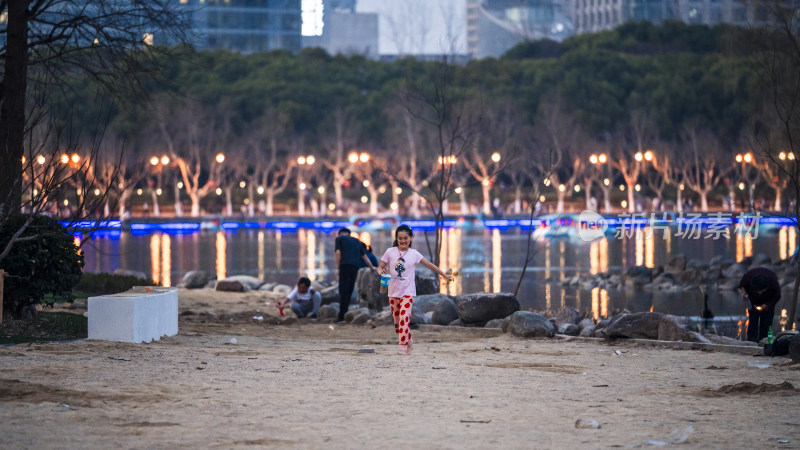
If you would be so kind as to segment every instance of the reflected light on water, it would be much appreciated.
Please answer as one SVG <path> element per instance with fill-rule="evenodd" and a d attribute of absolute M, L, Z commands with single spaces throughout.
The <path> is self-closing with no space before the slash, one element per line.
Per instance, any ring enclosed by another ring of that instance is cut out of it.
<path fill-rule="evenodd" d="M 599 295 L 600 287 L 594 287 L 591 291 L 591 308 L 593 320 L 597 323 L 600 319 L 600 306 Z"/>
<path fill-rule="evenodd" d="M 608 300 L 609 302 L 608 291 L 605 289 L 600 289 L 600 314 L 602 318 L 606 318 L 609 316 L 608 309 Z"/>
<path fill-rule="evenodd" d="M 792 226 L 785 226 L 780 228 L 778 235 L 779 257 L 781 259 L 785 259 L 793 255 L 796 247 L 796 229 Z"/>
<path fill-rule="evenodd" d="M 265 260 L 264 262 L 265 254 L 265 247 L 264 232 L 259 230 L 257 238 L 258 258 L 257 262 L 258 268 L 258 278 L 263 281 L 265 281 Z"/>
<path fill-rule="evenodd" d="M 493 275 L 493 292 L 501 292 L 502 259 L 502 254 L 501 245 L 502 241 L 500 233 L 500 230 L 494 228 L 492 236 L 492 257 L 493 269 L 492 267 Z"/>
<path fill-rule="evenodd" d="M 443 230 L 442 237 L 442 247 L 440 251 L 439 266 L 446 271 L 450 270 L 452 274 L 460 275 L 459 263 L 462 256 L 462 230 L 458 229 Z M 448 283 L 440 279 L 440 292 L 449 295 L 460 295 L 463 284 L 462 280 L 463 276 L 456 276 L 454 282 Z"/>
<path fill-rule="evenodd" d="M 566 242 L 563 240 L 559 240 L 559 252 L 560 258 L 559 256 L 560 280 L 563 282 L 566 278 L 566 274 L 564 270 L 566 266 L 566 260 L 565 256 L 566 250 Z"/>
<path fill-rule="evenodd" d="M 787 248 L 788 234 L 787 227 L 781 227 L 778 234 L 779 258 L 782 260 L 787 258 Z"/>
<path fill-rule="evenodd" d="M 643 230 L 645 242 L 644 241 L 645 249 L 644 248 L 645 256 L 645 266 L 649 268 L 654 268 L 654 245 L 653 240 L 654 238 L 652 230 L 648 227 Z"/>
<path fill-rule="evenodd" d="M 593 274 L 608 272 L 608 238 L 603 238 L 592 242 L 590 248 L 590 273 Z"/>
<path fill-rule="evenodd" d="M 220 280 L 226 278 L 226 246 L 227 246 L 225 233 L 222 231 L 218 231 L 216 234 L 216 269 L 217 279 Z"/>
<path fill-rule="evenodd" d="M 150 238 L 151 262 L 152 279 L 154 284 L 159 285 L 161 281 L 161 277 L 160 276 L 161 272 L 160 267 L 161 258 L 160 253 L 160 234 L 153 234 Z"/>
<path fill-rule="evenodd" d="M 779 322 L 781 327 L 781 331 L 786 331 L 786 326 L 788 318 L 788 313 L 786 309 L 782 309 L 781 312 L 780 316 L 780 320 Z"/>
<path fill-rule="evenodd" d="M 752 235 L 748 233 L 746 234 L 736 233 L 736 261 L 739 262 L 746 257 L 752 256 Z"/>
<path fill-rule="evenodd" d="M 162 278 L 162 286 L 169 287 L 171 286 L 171 237 L 167 234 L 162 234 L 161 239 L 161 254 L 162 258 L 161 262 Z"/>
<path fill-rule="evenodd" d="M 317 279 L 315 267 L 316 245 L 316 233 L 313 231 L 309 231 L 307 234 L 307 247 L 306 256 L 307 260 L 306 263 L 308 278 L 313 281 Z"/>

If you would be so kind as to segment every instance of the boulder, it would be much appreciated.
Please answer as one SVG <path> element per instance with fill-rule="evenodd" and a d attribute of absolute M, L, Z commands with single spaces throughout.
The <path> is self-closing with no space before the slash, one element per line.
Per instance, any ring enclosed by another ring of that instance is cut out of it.
<path fill-rule="evenodd" d="M 335 304 L 323 305 L 321 306 L 318 312 L 318 320 L 331 319 L 336 319 L 338 315 L 339 309 L 338 303 L 333 303 Z"/>
<path fill-rule="evenodd" d="M 392 313 L 388 308 L 376 314 L 372 319 L 368 322 L 374 326 L 380 326 L 393 325 L 394 323 Z"/>
<path fill-rule="evenodd" d="M 799 333 L 789 340 L 789 354 L 793 362 L 800 362 L 800 333 Z"/>
<path fill-rule="evenodd" d="M 273 287 L 272 292 L 281 295 L 285 296 L 289 294 L 293 288 L 293 286 L 289 286 L 284 284 L 278 284 Z"/>
<path fill-rule="evenodd" d="M 502 328 L 502 326 L 504 319 L 493 319 L 486 323 L 485 328 Z"/>
<path fill-rule="evenodd" d="M 750 265 L 751 268 L 766 266 L 771 265 L 771 258 L 768 254 L 764 253 L 756 253 L 752 258 Z"/>
<path fill-rule="evenodd" d="M 578 323 L 579 328 L 582 330 L 587 327 L 591 326 L 592 327 L 596 326 L 591 318 L 585 318 Z"/>
<path fill-rule="evenodd" d="M 225 292 L 245 292 L 249 291 L 249 288 L 241 282 L 237 280 L 217 280 L 215 286 L 215 290 Z"/>
<path fill-rule="evenodd" d="M 702 335 L 694 331 L 687 331 L 684 335 L 682 339 L 683 341 L 688 342 L 707 343 L 711 343 L 711 341 Z"/>
<path fill-rule="evenodd" d="M 607 337 L 614 338 L 624 338 L 657 339 L 659 335 L 659 323 L 665 314 L 654 312 L 640 312 L 642 313 L 623 314 L 604 329 L 604 333 Z"/>
<path fill-rule="evenodd" d="M 258 278 L 250 276 L 244 275 L 237 275 L 228 277 L 220 281 L 236 281 L 247 287 L 247 290 L 257 290 L 265 283 Z"/>
<path fill-rule="evenodd" d="M 428 269 L 422 266 L 417 266 L 415 272 L 415 283 L 417 296 L 435 294 L 439 292 L 439 277 Z"/>
<path fill-rule="evenodd" d="M 754 342 L 747 341 L 743 341 L 725 336 L 721 336 L 714 334 L 707 334 L 703 336 L 708 339 L 711 343 L 725 345 L 750 346 L 757 346 L 758 344 Z"/>
<path fill-rule="evenodd" d="M 730 266 L 722 272 L 725 278 L 734 279 L 738 280 L 745 274 L 747 270 L 747 266 L 742 263 L 737 263 Z"/>
<path fill-rule="evenodd" d="M 436 309 L 433 314 L 431 323 L 439 325 L 448 325 L 455 320 L 459 318 L 458 309 L 455 302 L 449 298 L 447 298 L 439 302 Z"/>
<path fill-rule="evenodd" d="M 419 295 L 415 298 L 413 303 L 415 307 L 419 307 L 424 313 L 432 312 L 436 310 L 439 303 L 446 299 L 451 299 L 451 297 L 447 295 L 439 293 L 434 293 L 436 294 Z"/>
<path fill-rule="evenodd" d="M 363 305 L 372 310 L 380 310 L 389 305 L 388 294 L 380 292 L 380 277 L 376 272 L 372 271 L 368 268 L 362 268 L 358 271 L 355 286 L 357 297 L 359 304 Z"/>
<path fill-rule="evenodd" d="M 128 270 L 122 269 L 117 269 L 113 271 L 113 275 L 128 276 L 138 278 L 144 280 L 148 279 L 147 275 L 143 272 L 139 271 Z"/>
<path fill-rule="evenodd" d="M 573 307 L 569 306 L 566 306 L 559 311 L 555 317 L 556 321 L 556 325 L 560 330 L 561 325 L 572 324 L 577 324 L 581 318 L 581 314 Z"/>
<path fill-rule="evenodd" d="M 432 317 L 434 312 L 432 311 L 431 311 L 424 313 L 424 314 L 426 318 L 426 323 L 430 324 L 431 322 L 432 324 Z"/>
<path fill-rule="evenodd" d="M 661 319 L 658 325 L 658 330 L 657 339 L 664 341 L 678 341 L 682 340 L 684 335 L 686 332 L 686 321 L 671 315 L 664 315 Z"/>
<path fill-rule="evenodd" d="M 693 268 L 689 268 L 680 273 L 680 277 L 679 277 L 681 285 L 686 286 L 693 286 L 700 285 L 703 281 L 704 277 L 700 270 Z"/>
<path fill-rule="evenodd" d="M 678 254 L 670 259 L 665 268 L 665 272 L 673 274 L 679 274 L 683 272 L 687 267 L 687 261 L 686 257 L 682 254 Z"/>
<path fill-rule="evenodd" d="M 551 322 L 543 316 L 529 311 L 515 311 L 508 319 L 508 331 L 515 336 L 524 338 L 545 337 L 553 337 L 556 332 Z"/>
<path fill-rule="evenodd" d="M 337 304 L 337 309 L 340 301 L 338 286 L 338 283 L 336 283 L 329 287 L 323 289 L 319 291 L 321 295 L 321 303 L 324 305 L 333 304 Z"/>
<path fill-rule="evenodd" d="M 718 290 L 737 290 L 740 282 L 740 278 L 731 278 L 729 279 L 719 280 L 716 286 Z"/>
<path fill-rule="evenodd" d="M 580 337 L 592 337 L 594 334 L 595 330 L 595 326 L 593 323 L 592 325 L 584 326 L 586 327 L 582 328 L 579 334 Z"/>
<path fill-rule="evenodd" d="M 448 324 L 448 326 L 463 327 L 465 326 L 464 322 L 460 319 L 456 319 Z"/>
<path fill-rule="evenodd" d="M 182 283 L 186 289 L 197 289 L 206 287 L 211 279 L 208 273 L 204 271 L 194 270 L 188 272 L 183 276 Z"/>
<path fill-rule="evenodd" d="M 581 331 L 577 324 L 565 323 L 558 326 L 558 333 L 563 334 L 569 336 L 578 336 Z"/>
<path fill-rule="evenodd" d="M 720 266 L 711 266 L 703 272 L 703 281 L 706 283 L 713 283 L 722 278 L 722 270 Z"/>
<path fill-rule="evenodd" d="M 625 280 L 625 284 L 630 287 L 641 286 L 652 282 L 652 270 L 644 266 L 631 266 L 626 272 Z"/>
<path fill-rule="evenodd" d="M 272 289 L 278 284 L 273 282 L 268 282 L 270 283 L 265 283 L 257 289 L 260 291 L 272 292 Z"/>
<path fill-rule="evenodd" d="M 350 323 L 354 325 L 365 324 L 370 321 L 371 317 L 369 313 L 366 309 L 360 309 L 350 322 Z"/>
<path fill-rule="evenodd" d="M 412 305 L 410 320 L 411 325 L 422 325 L 428 323 L 425 313 L 419 308 L 415 305 Z"/>
<path fill-rule="evenodd" d="M 728 256 L 724 255 L 716 255 L 709 261 L 709 265 L 712 266 L 716 265 L 724 269 L 736 263 L 734 259 Z"/>
<path fill-rule="evenodd" d="M 369 313 L 368 309 L 364 308 L 359 308 L 355 309 L 350 309 L 346 312 L 344 316 L 344 320 L 347 322 L 352 322 L 355 317 L 360 314 L 366 312 L 368 315 Z"/>
<path fill-rule="evenodd" d="M 490 320 L 498 318 L 504 318 L 519 310 L 520 306 L 518 301 L 512 293 L 477 293 L 457 297 L 456 302 L 458 309 L 458 317 L 465 323 L 474 323 L 487 322 Z"/>

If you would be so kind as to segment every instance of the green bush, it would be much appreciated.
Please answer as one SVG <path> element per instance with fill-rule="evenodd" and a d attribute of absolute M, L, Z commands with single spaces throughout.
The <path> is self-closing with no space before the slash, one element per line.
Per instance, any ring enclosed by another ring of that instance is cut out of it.
<path fill-rule="evenodd" d="M 22 318 L 29 313 L 35 316 L 35 306 L 39 304 L 50 306 L 55 302 L 73 301 L 72 288 L 79 281 L 84 263 L 82 251 L 75 245 L 73 236 L 55 220 L 45 216 L 35 215 L 27 229 L 22 233 L 10 252 L 0 263 L 0 267 L 10 275 L 5 279 L 3 308 L 18 318 Z M 7 217 L 0 225 L 0 249 L 3 249 L 13 236 L 24 224 L 31 215 L 20 215 Z"/>
<path fill-rule="evenodd" d="M 75 287 L 73 291 L 81 296 L 87 296 L 113 294 L 126 291 L 130 289 L 134 286 L 149 286 L 153 285 L 152 280 L 145 280 L 134 276 L 126 275 L 118 275 L 106 273 L 94 273 L 84 272 L 81 277 L 79 282 Z"/>

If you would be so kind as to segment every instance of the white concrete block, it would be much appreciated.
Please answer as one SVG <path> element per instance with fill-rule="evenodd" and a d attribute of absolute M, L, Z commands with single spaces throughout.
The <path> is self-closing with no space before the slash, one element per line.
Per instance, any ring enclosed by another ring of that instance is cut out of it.
<path fill-rule="evenodd" d="M 171 336 L 178 333 L 178 292 L 176 288 L 154 287 L 145 287 L 137 286 L 126 292 L 110 295 L 88 298 L 88 338 L 113 341 L 138 343 L 158 340 L 163 336 Z"/>

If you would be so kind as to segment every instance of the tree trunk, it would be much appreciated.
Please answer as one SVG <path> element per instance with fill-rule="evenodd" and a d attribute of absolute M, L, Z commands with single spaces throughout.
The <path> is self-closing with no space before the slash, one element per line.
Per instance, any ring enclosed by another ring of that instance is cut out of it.
<path fill-rule="evenodd" d="M 304 190 L 300 188 L 298 184 L 297 191 L 298 215 L 302 216 L 305 215 L 305 207 L 304 194 Z"/>
<path fill-rule="evenodd" d="M 701 201 L 701 211 L 704 212 L 708 212 L 708 207 L 707 196 L 708 192 L 704 190 L 703 190 L 699 192 Z"/>
<path fill-rule="evenodd" d="M 247 209 L 248 213 L 247 213 L 249 217 L 253 217 L 255 215 L 254 212 L 254 183 L 249 181 L 248 186 L 248 202 Z"/>
<path fill-rule="evenodd" d="M 193 192 L 189 194 L 191 201 L 192 206 L 191 207 L 191 216 L 194 217 L 198 217 L 200 214 L 200 200 L 199 195 L 195 192 Z"/>
<path fill-rule="evenodd" d="M 175 217 L 183 217 L 183 207 L 180 197 L 180 189 L 177 185 L 177 183 L 175 183 L 174 188 L 173 186 L 175 199 L 174 198 L 175 204 Z"/>
<path fill-rule="evenodd" d="M 585 180 L 584 184 L 585 200 L 586 205 L 585 208 L 586 210 L 590 210 L 592 206 L 592 201 L 591 203 L 592 198 L 591 193 L 591 180 Z"/>
<path fill-rule="evenodd" d="M 465 215 L 470 213 L 469 212 L 469 208 L 468 204 L 466 200 L 466 195 L 464 190 L 463 187 L 461 191 L 459 194 L 459 198 L 461 210 L 461 213 Z"/>
<path fill-rule="evenodd" d="M 774 208 L 773 208 L 775 212 L 778 212 L 782 211 L 781 198 L 781 192 L 782 192 L 780 188 L 776 188 L 775 191 L 776 191 L 775 198 Z"/>
<path fill-rule="evenodd" d="M 337 208 L 337 211 L 341 209 L 342 206 L 343 196 L 341 184 L 342 183 L 340 182 L 344 180 L 335 180 L 334 184 L 334 188 L 335 204 Z"/>
<path fill-rule="evenodd" d="M 0 88 L 0 215 L 17 212 L 21 209 L 22 181 L 22 157 L 24 153 L 24 137 L 26 121 L 25 107 L 27 84 L 28 26 L 27 6 L 29 1 L 11 0 L 7 4 L 4 69 L 3 79 Z"/>
<path fill-rule="evenodd" d="M 267 188 L 266 197 L 266 215 L 271 217 L 273 214 L 274 194 L 275 196 L 274 189 L 270 188 Z"/>
<path fill-rule="evenodd" d="M 517 187 L 515 191 L 514 209 L 514 214 L 521 214 L 522 210 L 521 206 L 522 204 L 522 191 L 521 187 Z"/>
<path fill-rule="evenodd" d="M 557 193 L 557 204 L 556 213 L 563 213 L 564 211 L 564 201 L 566 193 L 566 189 L 565 191 L 558 190 Z"/>
<path fill-rule="evenodd" d="M 677 189 L 676 200 L 676 209 L 678 213 L 683 212 L 682 192 L 682 188 L 681 190 L 679 185 Z"/>
<path fill-rule="evenodd" d="M 160 211 L 158 201 L 158 196 L 156 192 L 156 191 L 151 190 L 151 196 L 153 208 L 153 216 L 156 217 L 160 217 Z"/>
<path fill-rule="evenodd" d="M 636 211 L 635 204 L 635 200 L 634 196 L 635 192 L 634 187 L 632 184 L 627 184 L 627 192 L 628 212 L 631 213 L 635 213 Z"/>
<path fill-rule="evenodd" d="M 378 201 L 379 191 L 373 187 L 373 184 L 370 184 L 368 191 L 370 195 L 370 202 L 369 213 L 374 215 L 378 213 Z"/>
<path fill-rule="evenodd" d="M 483 213 L 488 216 L 492 215 L 491 214 L 491 197 L 490 193 L 491 189 L 491 186 L 487 186 L 481 183 L 482 190 L 483 200 Z"/>
<path fill-rule="evenodd" d="M 412 217 L 413 217 L 418 219 L 421 215 L 419 205 L 420 207 L 420 197 L 418 193 L 414 192 L 411 196 L 411 212 L 410 210 Z"/>
<path fill-rule="evenodd" d="M 231 216 L 233 215 L 232 204 L 232 189 L 228 187 L 224 188 L 226 203 L 226 214 L 227 216 Z"/>
<path fill-rule="evenodd" d="M 605 213 L 609 214 L 611 213 L 611 209 L 610 194 L 611 188 L 609 187 L 605 187 L 601 190 L 603 190 L 604 198 L 604 209 Z"/>

